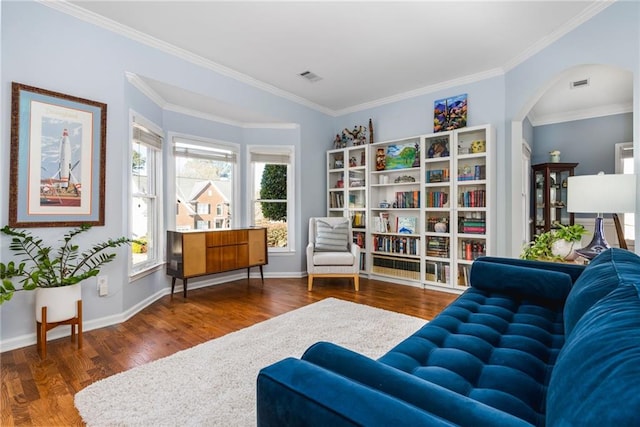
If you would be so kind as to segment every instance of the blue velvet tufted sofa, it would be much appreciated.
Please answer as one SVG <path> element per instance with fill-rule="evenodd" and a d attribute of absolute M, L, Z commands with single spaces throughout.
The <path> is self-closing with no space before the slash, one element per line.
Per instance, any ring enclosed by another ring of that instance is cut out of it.
<path fill-rule="evenodd" d="M 611 249 L 601 254 L 587 267 L 572 265 L 487 257 L 475 261 L 471 271 L 471 287 L 434 319 L 376 361 L 326 341 L 311 346 L 300 359 L 288 358 L 261 370 L 257 380 L 257 406 L 258 426 L 413 426 L 417 425 L 506 426 L 640 426 L 640 258 L 627 250 Z"/>

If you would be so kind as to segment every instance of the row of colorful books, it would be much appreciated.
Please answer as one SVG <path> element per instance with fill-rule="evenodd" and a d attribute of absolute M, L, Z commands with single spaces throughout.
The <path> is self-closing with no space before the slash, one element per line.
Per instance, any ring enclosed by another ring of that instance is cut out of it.
<path fill-rule="evenodd" d="M 427 193 L 426 207 L 444 207 L 448 206 L 449 196 L 447 192 L 441 191 L 431 191 Z"/>
<path fill-rule="evenodd" d="M 393 253 L 409 255 L 419 255 L 419 238 L 415 237 L 391 236 L 373 235 L 373 246 L 375 251 L 380 252 Z"/>
<path fill-rule="evenodd" d="M 396 207 L 399 208 L 420 208 L 420 191 L 416 190 L 414 191 L 404 191 L 395 193 Z"/>
<path fill-rule="evenodd" d="M 486 207 L 486 190 L 471 190 L 460 193 L 458 202 L 460 207 Z"/>
<path fill-rule="evenodd" d="M 459 232 L 467 234 L 486 234 L 486 220 L 483 218 L 475 218 L 459 217 L 458 228 Z"/>
<path fill-rule="evenodd" d="M 330 208 L 343 208 L 344 206 L 344 194 L 341 192 L 332 192 L 334 191 L 330 192 Z"/>
<path fill-rule="evenodd" d="M 372 258 L 372 272 L 404 278 L 419 280 L 420 278 L 420 260 L 411 260 L 382 256 L 374 256 Z"/>
<path fill-rule="evenodd" d="M 427 256 L 437 257 L 442 258 L 448 258 L 450 253 L 450 246 L 448 237 L 443 237 L 429 236 L 427 239 L 427 244 L 426 248 Z"/>
<path fill-rule="evenodd" d="M 486 255 L 486 246 L 485 242 L 470 240 L 461 240 L 460 243 L 460 255 L 461 259 L 468 260 L 474 260 L 481 256 Z"/>

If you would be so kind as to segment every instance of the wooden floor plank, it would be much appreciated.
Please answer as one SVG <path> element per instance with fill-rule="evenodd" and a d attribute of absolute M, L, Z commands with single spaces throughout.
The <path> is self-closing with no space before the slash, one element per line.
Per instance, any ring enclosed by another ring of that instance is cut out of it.
<path fill-rule="evenodd" d="M 455 299 L 455 295 L 361 278 L 359 293 L 355 292 L 349 279 L 315 279 L 312 293 L 307 291 L 306 279 L 265 279 L 264 286 L 259 279 L 243 280 L 190 291 L 186 300 L 179 294 L 163 297 L 124 323 L 84 333 L 83 349 L 78 350 L 68 337 L 48 342 L 47 349 L 47 360 L 41 361 L 34 345 L 0 354 L 0 367 L 2 382 L 0 393 L 1 425 L 50 426 L 84 425 L 73 404 L 73 396 L 89 384 L 117 373 L 158 359 L 323 299 L 332 297 L 419 317 L 429 320 Z"/>

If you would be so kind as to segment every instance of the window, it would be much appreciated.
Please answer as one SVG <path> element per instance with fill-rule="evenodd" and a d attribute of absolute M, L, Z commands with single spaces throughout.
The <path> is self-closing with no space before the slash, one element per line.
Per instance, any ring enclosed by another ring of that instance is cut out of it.
<path fill-rule="evenodd" d="M 251 217 L 253 225 L 266 227 L 268 245 L 270 252 L 288 252 L 294 250 L 293 230 L 295 225 L 293 211 L 295 206 L 294 199 L 294 151 L 292 146 L 248 146 L 251 171 L 251 180 L 249 184 L 251 188 Z"/>
<path fill-rule="evenodd" d="M 630 174 L 634 174 L 634 156 L 633 143 L 615 143 L 616 173 Z M 633 213 L 623 213 L 623 226 L 625 239 L 633 241 L 635 238 L 635 221 Z"/>
<path fill-rule="evenodd" d="M 161 223 L 161 202 L 158 196 L 162 194 L 161 181 L 161 156 L 162 142 L 161 131 L 149 130 L 157 127 L 140 116 L 133 115 L 131 146 L 131 178 L 130 237 L 141 242 L 132 244 L 131 273 L 135 274 L 160 264 L 162 256 L 160 231 L 163 227 Z"/>
<path fill-rule="evenodd" d="M 175 136 L 173 140 L 173 147 L 175 158 L 176 201 L 177 205 L 176 218 L 176 230 L 211 229 L 212 225 L 216 228 L 230 228 L 235 222 L 232 216 L 236 190 L 235 182 L 237 158 L 239 149 L 235 144 L 226 143 L 210 140 L 204 140 Z M 217 208 L 212 213 L 212 206 Z"/>

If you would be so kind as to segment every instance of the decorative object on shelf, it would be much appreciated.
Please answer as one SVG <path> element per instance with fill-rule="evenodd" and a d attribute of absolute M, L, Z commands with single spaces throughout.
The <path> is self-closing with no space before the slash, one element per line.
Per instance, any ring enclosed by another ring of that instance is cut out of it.
<path fill-rule="evenodd" d="M 348 141 L 352 141 L 353 146 L 357 146 L 366 144 L 366 138 L 367 130 L 364 126 L 360 125 L 358 126 L 354 126 L 353 131 L 346 128 L 342 131 L 342 139 L 346 139 Z"/>
<path fill-rule="evenodd" d="M 388 184 L 388 176 L 383 174 L 382 174 L 380 175 L 379 176 L 379 184 L 385 185 L 383 184 Z"/>
<path fill-rule="evenodd" d="M 369 143 L 372 144 L 374 143 L 374 132 L 372 120 L 370 117 L 369 122 Z"/>
<path fill-rule="evenodd" d="M 351 167 L 355 167 L 359 164 L 357 164 L 357 160 L 355 156 L 352 156 L 349 161 L 349 166 Z"/>
<path fill-rule="evenodd" d="M 105 173 L 107 110 L 106 104 L 13 82 L 12 87 L 12 105 L 9 198 L 9 225 L 13 227 L 47 227 L 78 226 L 82 224 L 104 225 Z"/>
<path fill-rule="evenodd" d="M 344 161 L 342 157 L 336 157 L 334 161 L 334 168 L 336 169 L 340 169 L 344 167 Z"/>
<path fill-rule="evenodd" d="M 416 158 L 416 149 L 414 143 L 410 143 L 406 144 L 391 144 L 387 146 L 386 157 L 386 169 L 388 170 L 412 168 Z"/>
<path fill-rule="evenodd" d="M 376 152 L 376 171 L 381 171 L 386 170 L 386 156 L 384 148 L 378 148 Z"/>
<path fill-rule="evenodd" d="M 412 234 L 416 233 L 417 227 L 417 217 L 406 217 L 402 216 L 397 218 L 397 223 L 396 227 L 397 233 L 404 234 Z"/>
<path fill-rule="evenodd" d="M 379 205 L 380 208 L 384 208 L 384 209 L 392 207 L 391 206 L 391 204 L 385 200 L 384 200 L 380 202 Z"/>
<path fill-rule="evenodd" d="M 411 176 L 407 175 L 397 177 L 394 181 L 396 183 L 402 183 L 415 182 L 415 178 Z"/>
<path fill-rule="evenodd" d="M 412 166 L 413 167 L 415 168 L 420 167 L 420 148 L 419 143 L 420 142 L 416 141 L 415 146 L 415 158 L 414 162 Z"/>
<path fill-rule="evenodd" d="M 336 134 L 336 138 L 334 140 L 334 149 L 336 149 L 345 148 L 347 144 L 347 140 L 342 138 L 341 137 L 339 134 Z"/>
<path fill-rule="evenodd" d="M 344 181 L 341 179 L 336 182 L 336 188 L 344 188 Z"/>
<path fill-rule="evenodd" d="M 447 131 L 465 127 L 467 123 L 467 94 L 463 94 L 452 97 L 434 101 L 434 132 Z"/>
<path fill-rule="evenodd" d="M 440 233 L 446 233 L 448 229 L 448 227 L 447 222 L 443 220 L 443 221 L 436 222 L 434 226 L 434 231 Z"/>
<path fill-rule="evenodd" d="M 550 158 L 550 162 L 555 163 L 559 163 L 560 161 L 560 156 L 561 152 L 558 150 L 554 150 L 549 152 Z"/>
<path fill-rule="evenodd" d="M 486 152 L 486 141 L 484 140 L 476 140 L 472 142 L 470 147 L 471 153 L 475 154 L 478 153 L 482 153 Z"/>
<path fill-rule="evenodd" d="M 427 158 L 432 158 L 449 157 L 448 139 L 438 139 L 433 142 L 432 143 L 427 153 Z"/>
<path fill-rule="evenodd" d="M 596 218 L 593 237 L 590 243 L 585 247 L 576 251 L 580 255 L 590 260 L 594 258 L 602 252 L 610 247 L 604 235 L 602 213 L 631 213 L 635 212 L 636 188 L 635 174 L 605 174 L 601 172 L 595 175 L 572 176 L 568 178 L 568 193 L 567 208 L 569 212 L 578 213 L 596 213 Z"/>

